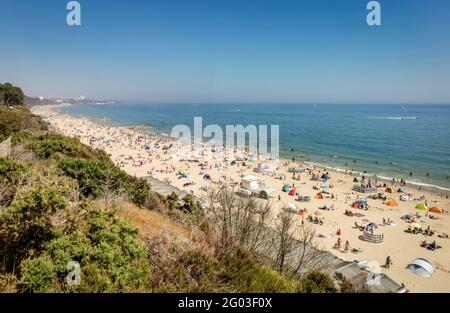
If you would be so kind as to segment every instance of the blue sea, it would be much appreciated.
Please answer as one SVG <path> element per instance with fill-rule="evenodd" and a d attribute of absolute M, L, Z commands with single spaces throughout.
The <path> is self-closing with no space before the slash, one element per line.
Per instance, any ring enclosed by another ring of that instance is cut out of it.
<path fill-rule="evenodd" d="M 209 124 L 217 124 L 223 126 L 229 124 L 280 125 L 280 156 L 288 158 L 294 158 L 300 161 L 308 159 L 312 162 L 330 167 L 365 172 L 387 178 L 403 178 L 410 182 L 427 187 L 434 187 L 446 193 L 450 192 L 450 106 L 442 105 L 335 105 L 289 104 L 148 104 L 115 103 L 103 105 L 93 104 L 75 105 L 62 108 L 63 112 L 95 118 L 106 118 L 116 125 L 148 125 L 153 127 L 155 131 L 169 134 L 173 126 L 179 124 L 193 125 L 193 118 L 200 115 L 203 119 L 203 127 Z"/>

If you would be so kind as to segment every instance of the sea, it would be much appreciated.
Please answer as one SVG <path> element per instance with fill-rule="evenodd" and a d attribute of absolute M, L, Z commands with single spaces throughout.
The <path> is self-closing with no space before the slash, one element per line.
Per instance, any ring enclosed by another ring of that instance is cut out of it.
<path fill-rule="evenodd" d="M 157 133 L 170 134 L 173 126 L 181 124 L 193 127 L 194 117 L 202 117 L 203 127 L 210 124 L 224 125 L 269 125 L 279 125 L 279 138 L 280 156 L 285 158 L 306 161 L 341 171 L 350 170 L 386 179 L 401 178 L 413 184 L 449 194 L 450 190 L 450 105 L 397 105 L 307 104 L 156 104 L 116 102 L 107 104 L 94 103 L 61 107 L 61 112 L 93 118 L 105 118 L 115 125 L 147 125 Z"/>

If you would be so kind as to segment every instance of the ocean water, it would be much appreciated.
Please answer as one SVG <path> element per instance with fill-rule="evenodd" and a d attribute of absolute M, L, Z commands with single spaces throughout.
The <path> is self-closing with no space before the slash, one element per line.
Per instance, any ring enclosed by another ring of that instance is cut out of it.
<path fill-rule="evenodd" d="M 217 124 L 222 126 L 229 124 L 280 125 L 280 156 L 288 158 L 295 158 L 300 161 L 308 159 L 312 162 L 335 168 L 352 170 L 376 175 L 387 178 L 403 178 L 410 182 L 427 187 L 438 186 L 440 190 L 448 193 L 450 189 L 450 106 L 438 105 L 351 105 L 235 104 L 143 104 L 115 103 L 104 105 L 78 105 L 61 108 L 63 112 L 90 117 L 107 118 L 117 125 L 150 125 L 158 132 L 170 133 L 173 126 L 179 124 L 193 125 L 193 118 L 200 115 L 203 119 L 203 127 L 209 124 Z"/>

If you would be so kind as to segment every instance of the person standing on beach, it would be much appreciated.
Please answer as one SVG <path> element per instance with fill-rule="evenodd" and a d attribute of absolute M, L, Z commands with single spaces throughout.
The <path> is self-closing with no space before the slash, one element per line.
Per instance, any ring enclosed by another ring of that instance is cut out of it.
<path fill-rule="evenodd" d="M 386 259 L 385 264 L 385 268 L 388 269 L 389 269 L 392 264 L 393 266 L 393 263 L 390 256 L 389 255 Z"/>

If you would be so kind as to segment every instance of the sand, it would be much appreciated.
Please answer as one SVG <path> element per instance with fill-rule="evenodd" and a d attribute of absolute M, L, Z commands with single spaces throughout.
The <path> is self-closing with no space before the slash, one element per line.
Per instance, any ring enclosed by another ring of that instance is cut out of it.
<path fill-rule="evenodd" d="M 222 159 L 210 161 L 211 169 L 207 166 L 201 168 L 198 163 L 181 161 L 175 158 L 168 148 L 175 140 L 159 135 L 146 133 L 141 129 L 134 127 L 115 127 L 87 118 L 63 114 L 55 110 L 56 106 L 39 106 L 33 108 L 33 113 L 40 115 L 51 124 L 54 130 L 65 135 L 78 138 L 84 143 L 107 152 L 115 163 L 132 176 L 142 177 L 150 175 L 200 197 L 204 196 L 203 188 L 225 181 L 234 186 L 239 184 L 243 175 L 253 175 L 262 179 L 267 187 L 272 187 L 275 191 L 270 200 L 272 204 L 272 215 L 276 216 L 282 209 L 291 203 L 299 207 L 306 208 L 311 215 L 323 219 L 323 225 L 315 225 L 319 234 L 324 235 L 321 239 L 323 248 L 348 261 L 359 260 L 375 261 L 384 264 L 387 256 L 391 257 L 393 264 L 389 269 L 380 269 L 397 282 L 405 284 L 406 288 L 412 292 L 450 292 L 450 239 L 440 238 L 436 235 L 450 232 L 449 199 L 444 195 L 407 185 L 404 191 L 414 199 L 410 201 L 400 201 L 401 193 L 387 194 L 389 199 L 394 199 L 398 204 L 397 208 L 386 206 L 385 201 L 368 199 L 369 210 L 351 208 L 353 201 L 368 196 L 352 191 L 354 175 L 321 168 L 313 165 L 280 160 L 279 170 L 267 173 L 255 173 L 256 161 L 252 166 L 230 165 Z M 435 272 L 431 278 L 423 278 L 412 273 L 405 268 L 414 258 L 424 258 L 434 266 Z M 418 214 L 422 216 L 414 218 L 424 229 L 429 226 L 437 233 L 433 237 L 417 234 L 406 233 L 409 223 L 400 218 L 406 214 Z M 360 225 L 372 222 L 379 224 L 373 234 L 383 234 L 384 238 L 383 243 L 370 243 L 361 239 L 362 233 L 355 225 L 355 221 Z M 329 174 L 331 187 L 328 194 L 324 194 L 324 199 L 315 199 L 317 192 L 314 187 L 322 189 L 321 182 L 311 180 L 311 173 L 322 175 L 326 170 Z M 297 202 L 295 196 L 290 196 L 281 190 L 286 183 L 295 185 L 301 195 L 307 195 L 313 199 L 309 202 Z M 429 214 L 438 219 L 432 219 L 423 211 L 417 210 L 415 206 L 426 201 L 429 207 L 436 206 L 443 208 L 445 214 Z M 355 248 L 363 251 L 359 253 L 346 252 L 333 248 L 339 236 L 343 245 L 348 240 L 351 249 Z M 288 173 L 288 167 L 303 166 L 307 171 L 294 180 L 292 173 Z M 424 240 L 431 243 L 434 239 L 442 248 L 431 251 L 419 245 Z M 188 169 L 188 178 L 179 178 L 178 170 L 182 168 Z M 349 217 L 344 214 L 346 210 L 365 215 Z M 393 225 L 383 225 L 383 218 L 393 220 Z M 206 181 L 202 178 L 206 172 L 210 175 L 212 181 Z M 285 175 L 285 180 L 275 178 L 281 174 Z M 394 186 L 388 181 L 388 186 L 398 189 L 399 185 Z M 319 210 L 326 206 L 335 210 Z M 337 229 L 341 229 L 341 236 L 336 235 Z M 155 144 L 159 145 L 157 152 L 153 148 Z M 384 192 L 384 188 L 378 188 L 379 192 Z M 190 150 L 190 147 L 181 148 L 183 154 L 183 149 Z M 215 168 L 216 162 L 222 168 Z M 297 214 L 299 224 L 302 218 Z M 147 144 L 151 149 L 146 151 Z M 194 184 L 186 186 L 190 182 Z"/>

